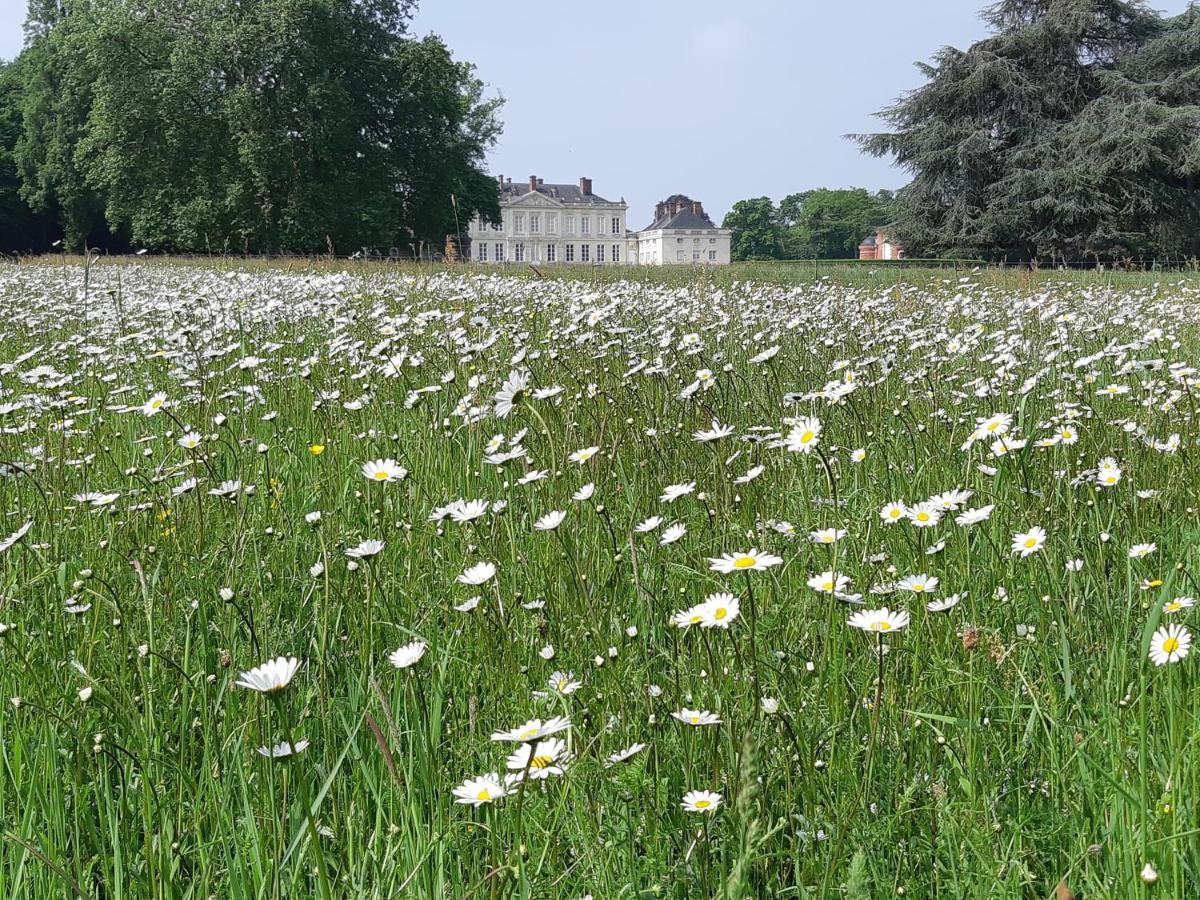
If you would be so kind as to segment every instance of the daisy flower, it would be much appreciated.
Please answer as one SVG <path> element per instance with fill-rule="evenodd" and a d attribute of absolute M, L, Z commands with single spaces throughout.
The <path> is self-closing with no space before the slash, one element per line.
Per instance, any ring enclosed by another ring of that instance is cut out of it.
<path fill-rule="evenodd" d="M 664 520 L 662 516 L 653 516 L 644 520 L 635 526 L 634 530 L 639 533 L 647 533 L 656 529 L 661 525 Z"/>
<path fill-rule="evenodd" d="M 672 712 L 671 715 L 679 721 L 688 725 L 698 727 L 720 724 L 722 720 L 714 713 L 704 710 L 692 710 L 685 707 L 677 711 Z"/>
<path fill-rule="evenodd" d="M 955 522 L 960 526 L 965 527 L 969 527 L 987 520 L 991 515 L 994 509 L 994 504 L 989 504 L 982 507 L 974 509 L 969 509 L 960 514 L 955 518 Z"/>
<path fill-rule="evenodd" d="M 262 756 L 268 758 L 276 759 L 285 758 L 303 752 L 310 744 L 309 740 L 302 739 L 293 743 L 281 742 L 271 747 L 263 746 L 257 748 L 256 752 Z"/>
<path fill-rule="evenodd" d="M 1171 614 L 1185 610 L 1194 607 L 1196 603 L 1194 598 L 1187 596 L 1177 597 L 1166 603 L 1163 608 L 1163 612 Z"/>
<path fill-rule="evenodd" d="M 582 686 L 582 683 L 574 679 L 573 673 L 569 672 L 556 671 L 552 675 L 549 680 L 548 684 L 551 689 L 564 696 L 572 694 Z"/>
<path fill-rule="evenodd" d="M 471 805 L 476 807 L 493 802 L 506 796 L 508 792 L 496 773 L 491 773 L 475 778 L 469 778 L 451 791 L 457 803 Z"/>
<path fill-rule="evenodd" d="M 722 803 L 722 795 L 716 792 L 704 790 L 692 790 L 683 795 L 681 806 L 686 812 L 695 813 L 714 813 Z"/>
<path fill-rule="evenodd" d="M 372 557 L 381 552 L 385 546 L 384 542 L 374 539 L 369 539 L 363 541 L 355 547 L 345 550 L 345 555 L 352 559 L 362 559 Z"/>
<path fill-rule="evenodd" d="M 849 586 L 851 580 L 848 576 L 831 571 L 826 571 L 809 577 L 807 583 L 809 587 L 821 593 L 834 594 L 842 592 Z"/>
<path fill-rule="evenodd" d="M 747 552 L 740 552 L 732 554 L 724 554 L 719 558 L 709 558 L 710 569 L 723 574 L 727 574 L 740 571 L 763 570 L 783 563 L 782 558 L 768 553 L 761 553 L 755 548 Z"/>
<path fill-rule="evenodd" d="M 167 404 L 167 394 L 163 392 L 159 392 L 150 397 L 141 408 L 142 413 L 148 417 L 154 416 L 164 408 Z"/>
<path fill-rule="evenodd" d="M 594 483 L 588 483 L 576 491 L 572 495 L 572 500 L 579 502 L 583 502 L 589 500 L 594 495 L 595 487 Z"/>
<path fill-rule="evenodd" d="M 397 669 L 404 669 L 413 665 L 423 657 L 427 650 L 427 644 L 422 641 L 414 641 L 395 650 L 388 657 L 390 663 Z"/>
<path fill-rule="evenodd" d="M 891 611 L 885 607 L 877 610 L 865 610 L 857 612 L 850 616 L 847 622 L 850 626 L 869 632 L 885 633 L 902 630 L 909 624 L 909 614 L 905 611 Z"/>
<path fill-rule="evenodd" d="M 914 527 L 923 528 L 936 526 L 940 521 L 943 515 L 943 510 L 938 506 L 929 502 L 923 502 L 906 511 L 906 516 Z"/>
<path fill-rule="evenodd" d="M 1159 666 L 1180 661 L 1188 655 L 1192 639 L 1190 632 L 1184 625 L 1172 624 L 1158 628 L 1152 637 L 1149 655 L 1155 665 Z"/>
<path fill-rule="evenodd" d="M 896 586 L 898 590 L 905 590 L 917 594 L 934 592 L 939 582 L 939 578 L 923 574 L 909 575 L 897 582 Z"/>
<path fill-rule="evenodd" d="M 879 515 L 885 524 L 889 525 L 893 525 L 907 517 L 908 511 L 906 505 L 901 501 L 893 501 L 884 505 L 880 511 Z"/>
<path fill-rule="evenodd" d="M 362 473 L 367 479 L 380 482 L 388 483 L 400 481 L 407 475 L 407 471 L 392 458 L 387 459 L 378 459 L 364 463 L 361 468 Z"/>
<path fill-rule="evenodd" d="M 803 417 L 795 424 L 784 441 L 784 445 L 789 452 L 808 454 L 818 445 L 822 427 L 820 421 L 814 417 Z"/>
<path fill-rule="evenodd" d="M 715 593 L 707 597 L 705 603 L 699 607 L 702 618 L 700 625 L 704 628 L 728 628 L 740 613 L 740 603 L 738 598 L 729 593 Z"/>
<path fill-rule="evenodd" d="M 1134 559 L 1144 558 L 1155 552 L 1157 548 L 1155 543 L 1140 543 L 1134 545 L 1129 549 L 1128 554 L 1129 558 Z"/>
<path fill-rule="evenodd" d="M 491 580 L 496 574 L 496 566 L 490 562 L 484 561 L 468 568 L 461 574 L 457 578 L 458 583 L 475 586 L 484 584 Z"/>
<path fill-rule="evenodd" d="M 568 458 L 571 463 L 584 464 L 593 458 L 601 449 L 597 446 L 593 446 L 572 452 Z"/>
<path fill-rule="evenodd" d="M 696 483 L 694 482 L 672 485 L 665 488 L 660 498 L 660 502 L 671 503 L 681 497 L 694 492 L 696 488 Z"/>
<path fill-rule="evenodd" d="M 674 523 L 665 530 L 660 538 L 659 544 L 665 546 L 675 542 L 682 538 L 687 532 L 686 524 L 681 523 Z"/>
<path fill-rule="evenodd" d="M 566 511 L 552 511 L 539 518 L 534 524 L 535 529 L 543 531 L 551 531 L 556 529 L 564 520 L 566 516 Z"/>
<path fill-rule="evenodd" d="M 527 773 L 530 780 L 541 780 L 565 774 L 563 766 L 568 761 L 567 746 L 561 739 L 552 737 L 545 741 L 540 741 L 535 744 L 525 743 L 516 748 L 514 752 L 507 757 L 506 764 L 509 770 L 517 773 L 517 780 L 524 778 Z"/>
<path fill-rule="evenodd" d="M 1015 533 L 1012 538 L 1012 552 L 1020 555 L 1021 558 L 1025 558 L 1041 549 L 1045 544 L 1047 537 L 1045 530 L 1039 526 L 1035 526 L 1023 533 Z"/>
<path fill-rule="evenodd" d="M 281 656 L 241 674 L 235 684 L 240 687 L 266 694 L 274 694 L 286 688 L 293 678 L 301 663 L 297 658 Z"/>
<path fill-rule="evenodd" d="M 540 719 L 532 719 L 520 726 L 506 731 L 492 732 L 491 740 L 496 741 L 519 742 L 534 742 L 567 729 L 571 726 L 569 718 L 559 716 L 549 719 L 544 722 Z"/>
<path fill-rule="evenodd" d="M 612 753 L 605 759 L 605 767 L 609 768 L 622 762 L 626 761 L 644 750 L 647 745 L 643 743 L 634 743 L 625 748 Z"/>
<path fill-rule="evenodd" d="M 828 528 L 809 532 L 809 538 L 810 542 L 816 544 L 833 544 L 844 537 L 847 533 L 844 529 Z"/>
<path fill-rule="evenodd" d="M 715 418 L 711 421 L 711 427 L 706 430 L 699 430 L 693 433 L 693 440 L 697 442 L 713 442 L 724 438 L 734 433 L 735 430 L 733 426 L 723 425 Z"/>
<path fill-rule="evenodd" d="M 946 612 L 958 605 L 961 600 L 963 595 L 958 593 L 942 598 L 935 599 L 926 603 L 926 609 L 930 612 Z"/>

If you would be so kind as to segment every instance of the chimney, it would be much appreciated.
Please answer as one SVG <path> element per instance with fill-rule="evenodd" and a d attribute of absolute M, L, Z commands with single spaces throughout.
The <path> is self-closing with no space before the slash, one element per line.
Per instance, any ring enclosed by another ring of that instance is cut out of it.
<path fill-rule="evenodd" d="M 588 197 L 592 195 L 592 179 L 585 177 L 580 177 L 579 182 L 579 188 L 582 195 Z"/>
<path fill-rule="evenodd" d="M 498 185 L 501 192 L 503 192 L 505 185 L 505 179 L 503 175 L 499 175 L 497 181 L 498 179 Z"/>
<path fill-rule="evenodd" d="M 538 176 L 537 183 L 538 187 L 540 188 L 543 186 L 544 182 L 542 178 Z"/>
<path fill-rule="evenodd" d="M 538 183 L 539 179 L 534 174 L 529 177 L 529 190 L 532 192 L 536 192 L 538 188 Z"/>
<path fill-rule="evenodd" d="M 702 203 L 698 201 L 692 201 L 692 210 L 693 214 L 699 217 L 703 217 L 704 213 Z"/>

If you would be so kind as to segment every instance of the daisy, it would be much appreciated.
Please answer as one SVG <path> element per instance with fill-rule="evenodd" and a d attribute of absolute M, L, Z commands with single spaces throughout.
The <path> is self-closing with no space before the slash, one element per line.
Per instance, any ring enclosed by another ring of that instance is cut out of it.
<path fill-rule="evenodd" d="M 929 502 L 923 502 L 906 511 L 906 516 L 914 527 L 923 528 L 936 526 L 941 520 L 943 513 L 942 509 Z"/>
<path fill-rule="evenodd" d="M 822 427 L 820 421 L 814 417 L 806 417 L 800 419 L 785 438 L 784 445 L 789 452 L 808 454 L 818 445 Z"/>
<path fill-rule="evenodd" d="M 281 656 L 241 674 L 235 685 L 266 694 L 273 694 L 285 689 L 293 678 L 301 663 L 297 658 Z"/>
<path fill-rule="evenodd" d="M 452 790 L 457 803 L 471 805 L 477 807 L 485 804 L 494 802 L 506 796 L 508 792 L 496 773 L 491 773 L 475 778 L 468 778 L 463 783 Z"/>
<path fill-rule="evenodd" d="M 735 484 L 746 484 L 758 477 L 765 471 L 765 466 L 758 465 L 751 468 L 744 474 L 734 479 Z"/>
<path fill-rule="evenodd" d="M 867 458 L 866 450 L 862 448 L 859 448 L 852 451 L 850 455 L 852 461 L 856 463 L 861 463 Z"/>
<path fill-rule="evenodd" d="M 414 641 L 397 649 L 390 654 L 388 658 L 392 665 L 398 669 L 405 669 L 417 663 L 425 654 L 427 650 L 427 644 L 422 641 Z"/>
<path fill-rule="evenodd" d="M 383 550 L 385 546 L 384 542 L 374 539 L 369 539 L 363 541 L 355 547 L 345 550 L 345 555 L 353 559 L 362 559 L 375 556 Z"/>
<path fill-rule="evenodd" d="M 699 625 L 705 622 L 707 613 L 705 604 L 699 604 L 688 609 L 676 612 L 670 617 L 669 623 L 679 628 L 687 628 L 693 625 Z"/>
<path fill-rule="evenodd" d="M 490 503 L 486 500 L 478 499 L 467 501 L 461 500 L 433 512 L 443 512 L 442 519 L 447 515 L 456 523 L 464 524 L 480 518 L 487 514 Z"/>
<path fill-rule="evenodd" d="M 958 593 L 942 598 L 935 599 L 926 603 L 926 609 L 930 612 L 943 612 L 948 611 L 959 604 L 963 595 Z"/>
<path fill-rule="evenodd" d="M 178 439 L 177 443 L 182 449 L 193 450 L 200 446 L 202 439 L 201 435 L 195 432 L 188 432 Z"/>
<path fill-rule="evenodd" d="M 265 757 L 275 759 L 285 758 L 302 752 L 308 747 L 310 742 L 306 739 L 302 739 L 293 743 L 287 742 L 281 742 L 271 747 L 264 746 L 257 748 L 256 752 Z"/>
<path fill-rule="evenodd" d="M 1025 533 L 1015 533 L 1012 538 L 1012 552 L 1018 554 L 1024 558 L 1038 551 L 1044 546 L 1047 536 L 1045 530 L 1039 526 L 1035 526 Z"/>
<path fill-rule="evenodd" d="M 905 611 L 891 611 L 885 607 L 878 610 L 865 610 L 857 612 L 850 616 L 847 623 L 851 626 L 865 631 L 883 633 L 902 630 L 909 624 L 909 614 Z"/>
<path fill-rule="evenodd" d="M 552 776 L 560 776 L 564 774 L 563 765 L 568 761 L 567 746 L 562 740 L 552 737 L 545 741 L 540 741 L 535 744 L 527 743 L 521 744 L 505 761 L 508 769 L 517 773 L 517 781 L 521 780 L 527 773 L 530 780 L 543 780 Z"/>
<path fill-rule="evenodd" d="M 664 520 L 662 516 L 653 516 L 644 520 L 635 526 L 634 530 L 639 533 L 647 533 L 656 529 L 661 525 Z"/>
<path fill-rule="evenodd" d="M 0 540 L 0 553 L 5 552 L 16 544 L 26 535 L 33 525 L 33 519 L 27 521 L 17 530 L 2 540 Z"/>
<path fill-rule="evenodd" d="M 707 430 L 699 430 L 693 433 L 693 440 L 697 442 L 713 442 L 724 438 L 734 433 L 735 430 L 733 426 L 723 425 L 715 418 L 711 421 L 711 427 Z"/>
<path fill-rule="evenodd" d="M 167 393 L 159 392 L 150 397 L 141 408 L 142 413 L 148 417 L 156 415 L 159 412 L 167 405 Z"/>
<path fill-rule="evenodd" d="M 1156 666 L 1162 666 L 1166 664 L 1180 661 L 1188 655 L 1192 639 L 1190 632 L 1184 625 L 1172 624 L 1161 627 L 1154 632 L 1151 643 L 1149 656 Z"/>
<path fill-rule="evenodd" d="M 809 533 L 809 541 L 815 544 L 825 544 L 827 545 L 835 543 L 846 535 L 846 531 L 842 529 L 829 528 L 827 529 L 820 529 Z"/>
<path fill-rule="evenodd" d="M 671 503 L 681 497 L 694 492 L 697 484 L 693 481 L 688 483 L 672 485 L 665 488 L 660 498 L 660 502 Z"/>
<path fill-rule="evenodd" d="M 496 574 L 496 566 L 490 562 L 484 561 L 468 568 L 456 578 L 458 583 L 475 586 L 484 584 L 491 580 Z"/>
<path fill-rule="evenodd" d="M 507 731 L 492 732 L 491 741 L 522 742 L 526 743 L 538 741 L 544 738 L 570 728 L 570 720 L 565 717 L 554 717 L 544 722 L 540 719 L 531 719 L 522 725 Z"/>
<path fill-rule="evenodd" d="M 501 418 L 507 418 L 510 414 L 523 393 L 527 392 L 529 388 L 529 375 L 525 372 L 512 371 L 503 383 L 500 390 L 494 397 L 496 414 Z"/>
<path fill-rule="evenodd" d="M 683 795 L 681 806 L 686 812 L 695 813 L 714 813 L 722 803 L 722 794 L 715 792 L 703 790 L 699 791 L 693 790 Z"/>
<path fill-rule="evenodd" d="M 566 511 L 552 511 L 539 518 L 534 524 L 535 529 L 543 531 L 551 531 L 556 529 L 564 520 L 566 516 Z"/>
<path fill-rule="evenodd" d="M 893 501 L 884 505 L 879 514 L 881 518 L 886 525 L 893 525 L 907 517 L 908 513 L 908 509 L 902 501 Z"/>
<path fill-rule="evenodd" d="M 738 598 L 728 593 L 715 593 L 707 597 L 705 603 L 700 606 L 702 620 L 699 624 L 704 628 L 718 628 L 727 629 L 738 616 L 740 611 L 740 603 Z"/>
<path fill-rule="evenodd" d="M 1157 548 L 1155 543 L 1140 543 L 1134 545 L 1129 549 L 1128 554 L 1129 558 L 1134 559 L 1144 558 L 1155 552 Z"/>
<path fill-rule="evenodd" d="M 740 552 L 732 554 L 724 554 L 719 558 L 709 558 L 710 569 L 723 574 L 727 574 L 740 571 L 763 570 L 783 563 L 782 558 L 768 553 L 761 553 L 755 548 L 747 552 Z"/>
<path fill-rule="evenodd" d="M 821 593 L 834 594 L 843 592 L 850 583 L 850 578 L 845 575 L 831 571 L 826 571 L 819 574 L 811 576 L 806 580 L 809 587 Z"/>
<path fill-rule="evenodd" d="M 573 673 L 569 672 L 556 671 L 551 676 L 548 683 L 550 688 L 560 694 L 565 696 L 573 693 L 581 687 L 582 683 L 574 679 Z"/>
<path fill-rule="evenodd" d="M 647 745 L 643 743 L 635 743 L 623 749 L 611 753 L 605 760 L 605 767 L 609 768 L 622 762 L 626 761 L 644 750 Z"/>
<path fill-rule="evenodd" d="M 665 546 L 675 542 L 682 538 L 687 532 L 686 526 L 682 523 L 675 523 L 668 527 L 663 533 L 659 540 L 660 545 Z"/>
<path fill-rule="evenodd" d="M 570 454 L 568 458 L 571 463 L 584 464 L 593 458 L 601 449 L 597 446 L 593 446 L 576 451 Z"/>
<path fill-rule="evenodd" d="M 1177 597 L 1165 604 L 1163 608 L 1164 612 L 1170 614 L 1194 607 L 1196 603 L 1195 599 L 1188 596 Z"/>
<path fill-rule="evenodd" d="M 576 491 L 572 495 L 572 500 L 579 502 L 583 502 L 589 500 L 594 495 L 595 487 L 594 483 L 588 483 Z"/>
<path fill-rule="evenodd" d="M 366 479 L 388 483 L 400 481 L 407 475 L 407 470 L 397 464 L 394 459 L 378 459 L 364 463 L 360 469 Z"/>
<path fill-rule="evenodd" d="M 477 596 L 474 596 L 460 604 L 458 604 L 453 607 L 456 611 L 464 613 L 472 611 L 478 606 L 481 601 L 481 597 Z"/>
<path fill-rule="evenodd" d="M 989 504 L 982 507 L 973 509 L 969 509 L 960 514 L 954 519 L 959 526 L 968 527 L 987 520 L 991 515 L 994 509 L 994 504 Z"/>
<path fill-rule="evenodd" d="M 678 711 L 672 712 L 672 716 L 682 723 L 697 727 L 720 724 L 722 720 L 714 713 L 703 710 L 692 710 L 685 707 Z"/>
<path fill-rule="evenodd" d="M 898 590 L 906 590 L 913 593 L 933 593 L 939 583 L 939 579 L 925 574 L 907 576 L 899 581 L 896 586 Z"/>

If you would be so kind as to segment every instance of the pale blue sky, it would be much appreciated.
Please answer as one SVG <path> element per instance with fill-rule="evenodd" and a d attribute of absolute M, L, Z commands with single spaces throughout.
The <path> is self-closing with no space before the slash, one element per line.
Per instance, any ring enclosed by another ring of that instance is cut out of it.
<path fill-rule="evenodd" d="M 912 62 L 926 59 L 942 45 L 964 46 L 985 35 L 978 13 L 985 0 L 659 0 L 506 0 L 424 0 L 414 23 L 415 33 L 440 33 L 458 56 L 476 63 L 480 77 L 504 97 L 504 134 L 489 159 L 490 171 L 523 181 L 535 173 L 549 182 L 575 182 L 579 176 L 591 176 L 597 194 L 630 202 L 630 226 L 641 227 L 650 222 L 655 202 L 677 191 L 701 200 L 718 221 L 737 199 L 765 195 L 774 197 L 819 186 L 900 187 L 907 177 L 884 161 L 863 156 L 842 134 L 875 129 L 874 111 L 923 81 Z M 25 0 L 0 0 L 0 57 L 10 58 L 20 50 Z M 1188 0 L 1158 0 L 1149 5 L 1174 15 L 1186 8 Z"/>

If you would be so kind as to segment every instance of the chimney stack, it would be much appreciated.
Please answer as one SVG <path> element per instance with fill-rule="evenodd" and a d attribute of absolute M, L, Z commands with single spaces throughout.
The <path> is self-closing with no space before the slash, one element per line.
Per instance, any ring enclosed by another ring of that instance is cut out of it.
<path fill-rule="evenodd" d="M 699 217 L 703 217 L 704 213 L 702 203 L 698 201 L 692 201 L 692 210 L 693 214 Z"/>
<path fill-rule="evenodd" d="M 538 177 L 537 182 L 538 187 L 540 188 L 544 185 L 544 181 L 542 177 Z"/>
<path fill-rule="evenodd" d="M 532 192 L 536 192 L 538 187 L 538 179 L 536 175 L 530 175 L 529 178 L 529 190 Z"/>
<path fill-rule="evenodd" d="M 586 197 L 590 197 L 592 194 L 592 179 L 585 177 L 580 177 L 579 182 L 579 186 L 581 194 Z"/>
<path fill-rule="evenodd" d="M 497 179 L 499 188 L 502 193 L 505 186 L 505 179 L 503 175 L 499 175 Z"/>

